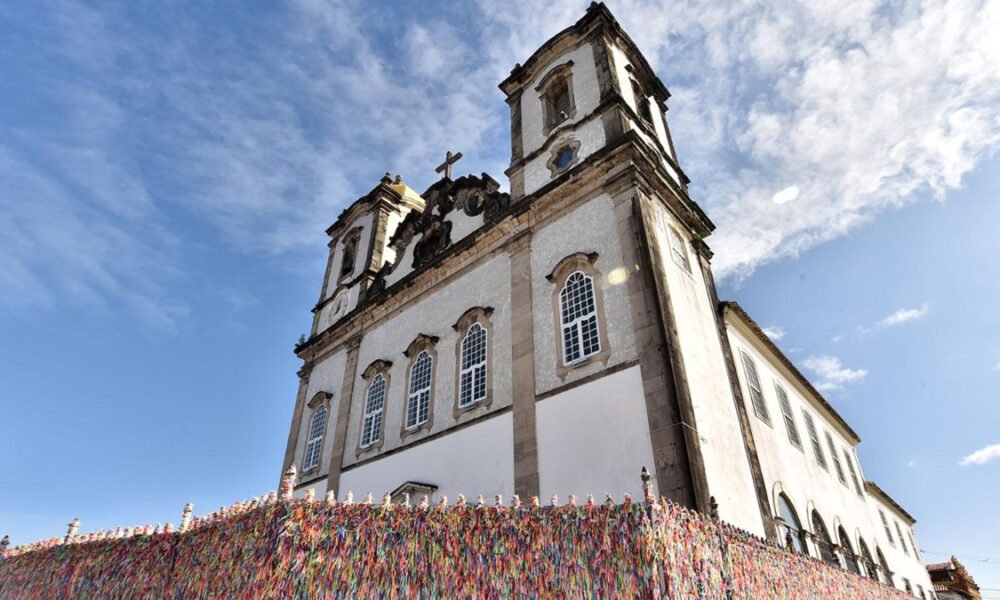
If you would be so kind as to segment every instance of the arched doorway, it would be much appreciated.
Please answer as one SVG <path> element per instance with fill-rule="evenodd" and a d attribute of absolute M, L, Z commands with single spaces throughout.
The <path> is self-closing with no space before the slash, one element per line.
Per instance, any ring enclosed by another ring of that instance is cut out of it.
<path fill-rule="evenodd" d="M 840 563 L 833 550 L 833 545 L 832 540 L 828 531 L 824 524 L 822 519 L 818 512 L 814 510 L 812 513 L 812 522 L 813 532 L 816 537 L 816 542 L 821 560 L 829 564 L 840 568 Z"/>

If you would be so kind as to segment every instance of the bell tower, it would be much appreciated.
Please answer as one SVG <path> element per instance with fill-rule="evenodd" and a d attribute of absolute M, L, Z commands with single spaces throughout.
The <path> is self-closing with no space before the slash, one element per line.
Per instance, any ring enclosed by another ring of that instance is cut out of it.
<path fill-rule="evenodd" d="M 579 165 L 596 162 L 605 154 L 629 138 L 637 139 L 680 189 L 685 191 L 688 180 L 678 165 L 666 119 L 668 91 L 603 3 L 592 3 L 583 18 L 545 43 L 523 65 L 518 64 L 499 86 L 506 94 L 511 113 L 511 163 L 506 173 L 510 178 L 512 201 L 548 191 Z"/>

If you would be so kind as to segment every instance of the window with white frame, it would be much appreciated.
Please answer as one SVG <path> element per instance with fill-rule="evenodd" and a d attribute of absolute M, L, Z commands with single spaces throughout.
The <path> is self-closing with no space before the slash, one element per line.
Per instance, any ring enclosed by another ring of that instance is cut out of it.
<path fill-rule="evenodd" d="M 488 397 L 487 396 L 487 331 L 480 323 L 476 322 L 469 327 L 461 345 L 460 353 L 461 357 L 459 392 L 459 408 L 465 408 Z"/>
<path fill-rule="evenodd" d="M 433 359 L 425 349 L 418 354 L 410 369 L 409 389 L 406 422 L 406 428 L 414 428 L 426 422 L 429 418 Z"/>
<path fill-rule="evenodd" d="M 892 532 L 887 519 L 882 509 L 879 509 L 879 515 L 885 531 L 888 540 L 891 545 L 895 546 L 895 543 Z"/>
<path fill-rule="evenodd" d="M 803 415 L 806 425 L 807 432 L 812 446 L 817 463 L 824 469 L 828 469 L 828 467 L 823 451 L 813 418 L 810 414 L 803 409 Z"/>
<path fill-rule="evenodd" d="M 906 543 L 905 539 L 898 521 L 894 522 L 896 532 L 900 542 L 900 545 L 906 555 L 909 556 L 909 552 Z"/>
<path fill-rule="evenodd" d="M 832 437 L 829 431 L 825 431 L 825 436 L 838 479 L 842 484 L 847 485 L 846 477 Z"/>
<path fill-rule="evenodd" d="M 304 454 L 303 465 L 303 470 L 309 470 L 319 466 L 322 449 L 322 444 L 326 425 L 327 409 L 325 404 L 321 404 L 314 410 L 309 423 L 309 430 Z"/>
<path fill-rule="evenodd" d="M 674 262 L 688 273 L 691 273 L 691 267 L 689 257 L 687 250 L 687 244 L 678 231 L 672 225 L 668 229 L 671 254 Z"/>
<path fill-rule="evenodd" d="M 801 450 L 802 448 L 802 443 L 801 439 L 787 393 L 783 387 L 776 381 L 774 383 L 776 392 L 786 428 L 789 442 Z"/>
<path fill-rule="evenodd" d="M 907 531 L 907 535 L 910 542 L 910 545 L 914 552 L 914 556 L 920 559 L 920 553 L 917 547 L 913 536 L 911 531 Z"/>
<path fill-rule="evenodd" d="M 593 278 L 580 271 L 575 271 L 567 279 L 559 295 L 562 330 L 563 352 L 564 365 L 574 364 L 600 352 L 600 338 L 598 326 Z"/>
<path fill-rule="evenodd" d="M 752 405 L 757 416 L 766 423 L 771 424 L 770 418 L 763 395 L 755 363 L 752 359 L 746 352 L 741 350 L 741 358 L 743 363 Z"/>
<path fill-rule="evenodd" d="M 852 481 L 858 495 L 863 496 L 862 489 L 860 485 L 860 481 L 857 474 L 851 454 L 846 449 L 842 451 Z"/>
<path fill-rule="evenodd" d="M 368 388 L 366 398 L 362 430 L 361 447 L 368 447 L 380 439 L 381 435 L 386 389 L 386 381 L 383 373 L 377 373 Z"/>

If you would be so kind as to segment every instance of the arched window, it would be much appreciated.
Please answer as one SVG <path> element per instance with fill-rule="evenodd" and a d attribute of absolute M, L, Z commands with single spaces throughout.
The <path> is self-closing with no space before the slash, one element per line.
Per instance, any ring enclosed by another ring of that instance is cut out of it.
<path fill-rule="evenodd" d="M 381 373 L 376 373 L 367 390 L 360 447 L 365 448 L 372 445 L 381 438 L 386 388 L 386 377 Z"/>
<path fill-rule="evenodd" d="M 319 466 L 321 456 L 323 439 L 326 426 L 327 408 L 325 403 L 321 403 L 314 411 L 310 420 L 308 434 L 303 461 L 303 470 L 307 471 Z"/>
<path fill-rule="evenodd" d="M 838 533 L 839 541 L 842 551 L 847 570 L 848 570 L 858 575 L 861 575 L 857 559 L 850 541 L 850 539 L 843 527 L 838 527 Z"/>
<path fill-rule="evenodd" d="M 784 523 L 783 527 L 784 531 L 780 534 L 785 545 L 796 552 L 801 553 L 807 553 L 805 539 L 799 519 L 789 499 L 782 493 L 778 498 L 778 512 Z"/>
<path fill-rule="evenodd" d="M 357 253 L 357 249 L 360 238 L 360 229 L 355 229 L 350 232 L 345 239 L 343 245 L 343 254 L 340 272 L 340 276 L 343 277 L 354 272 Z"/>
<path fill-rule="evenodd" d="M 876 548 L 876 553 L 882 572 L 882 582 L 890 586 L 894 585 L 892 577 L 892 573 L 883 554 L 879 548 Z"/>
<path fill-rule="evenodd" d="M 414 428 L 428 421 L 429 417 L 432 381 L 432 371 L 433 361 L 429 353 L 425 350 L 418 354 L 410 369 L 408 403 L 407 407 L 406 428 Z"/>
<path fill-rule="evenodd" d="M 868 577 L 878 582 L 878 577 L 875 563 L 868 547 L 864 540 L 860 538 L 859 544 L 861 559 Z"/>
<path fill-rule="evenodd" d="M 816 542 L 821 559 L 829 564 L 839 568 L 840 564 L 833 550 L 833 544 L 830 536 L 819 513 L 815 509 L 812 513 L 812 522 L 813 532 L 816 537 Z"/>
<path fill-rule="evenodd" d="M 535 89 L 539 94 L 539 98 L 542 106 L 543 134 L 547 135 L 552 132 L 555 127 L 575 117 L 576 111 L 573 88 L 573 61 L 569 61 L 552 68 L 541 80 Z"/>
<path fill-rule="evenodd" d="M 569 365 L 579 362 L 601 351 L 593 278 L 580 271 L 575 271 L 567 279 L 560 293 L 560 311 L 562 326 L 562 343 L 564 364 Z"/>
<path fill-rule="evenodd" d="M 650 106 L 650 101 L 641 87 L 634 79 L 631 83 L 637 111 L 640 117 L 647 123 L 652 124 L 652 120 Z"/>
<path fill-rule="evenodd" d="M 474 322 L 468 329 L 461 343 L 460 356 L 459 408 L 465 408 L 487 398 L 487 330 L 478 322 Z"/>

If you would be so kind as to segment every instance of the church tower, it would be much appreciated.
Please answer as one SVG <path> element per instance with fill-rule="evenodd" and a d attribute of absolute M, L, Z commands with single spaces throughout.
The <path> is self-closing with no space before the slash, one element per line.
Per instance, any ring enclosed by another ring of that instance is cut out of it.
<path fill-rule="evenodd" d="M 500 85 L 510 106 L 512 138 L 510 176 L 512 203 L 545 203 L 542 199 L 600 192 L 611 196 L 623 261 L 613 272 L 628 285 L 638 365 L 641 375 L 659 493 L 708 512 L 716 501 L 724 518 L 756 532 L 772 534 L 768 502 L 745 410 L 740 398 L 710 265 L 711 252 L 703 240 L 715 227 L 687 192 L 688 179 L 679 166 L 667 119 L 668 90 L 603 3 L 592 3 L 583 19 L 550 39 Z M 605 278 L 605 288 L 616 285 L 610 276 Z"/>

